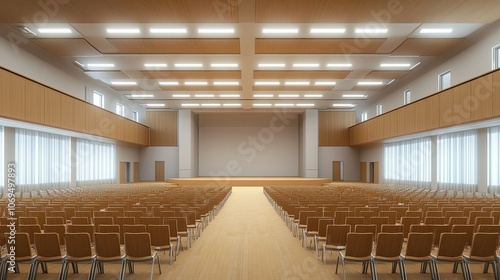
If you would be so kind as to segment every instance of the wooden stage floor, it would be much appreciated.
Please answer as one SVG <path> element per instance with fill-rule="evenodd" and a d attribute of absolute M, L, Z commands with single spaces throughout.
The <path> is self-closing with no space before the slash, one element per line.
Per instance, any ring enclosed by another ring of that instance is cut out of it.
<path fill-rule="evenodd" d="M 316 186 L 331 182 L 330 178 L 315 178 L 293 177 L 196 177 L 194 178 L 172 178 L 167 180 L 167 183 L 171 183 L 183 185 L 195 185 L 216 184 L 228 186 L 271 186 L 275 185 L 304 186 Z"/>

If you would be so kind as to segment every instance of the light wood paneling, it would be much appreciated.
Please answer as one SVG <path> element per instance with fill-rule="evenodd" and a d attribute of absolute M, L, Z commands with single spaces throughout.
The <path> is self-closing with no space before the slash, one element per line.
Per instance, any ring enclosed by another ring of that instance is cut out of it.
<path fill-rule="evenodd" d="M 255 70 L 254 73 L 254 79 L 313 79 L 317 80 L 324 79 L 343 79 L 347 77 L 352 71 L 269 71 Z"/>
<path fill-rule="evenodd" d="M 355 112 L 319 112 L 319 146 L 349 146 L 349 127 L 355 124 Z"/>
<path fill-rule="evenodd" d="M 139 176 L 139 166 L 140 168 L 139 162 L 134 162 L 133 165 L 133 182 L 138 182 L 140 181 Z"/>
<path fill-rule="evenodd" d="M 444 127 L 452 125 L 457 124 L 459 119 L 454 113 L 453 108 L 453 89 L 449 89 L 444 91 L 439 94 L 439 127 Z"/>
<path fill-rule="evenodd" d="M 45 119 L 44 124 L 55 127 L 61 127 L 61 94 L 54 90 L 46 87 L 44 93 L 45 115 Z"/>
<path fill-rule="evenodd" d="M 466 106 L 466 105 L 470 99 L 470 87 L 471 83 L 470 82 L 463 84 L 453 88 L 453 113 L 451 117 L 457 124 L 466 123 L 470 121 L 470 115 L 471 115 L 470 111 Z"/>
<path fill-rule="evenodd" d="M 73 98 L 62 94 L 58 94 L 60 95 L 60 108 L 59 110 L 62 117 L 60 121 L 60 127 L 65 129 L 72 130 L 76 130 L 75 127 L 76 127 L 75 122 L 76 118 L 75 113 L 75 106 L 74 104 L 76 100 Z"/>
<path fill-rule="evenodd" d="M 165 181 L 164 173 L 164 169 L 165 163 L 164 161 L 155 161 L 155 181 Z"/>
<path fill-rule="evenodd" d="M 342 173 L 341 175 L 342 167 L 341 169 L 342 162 L 340 161 L 333 161 L 332 164 L 332 181 L 342 181 Z"/>
<path fill-rule="evenodd" d="M 359 47 L 359 44 L 356 39 L 269 39 L 257 38 L 255 44 L 255 53 L 258 54 L 344 54 L 348 53 L 369 54 L 376 53 L 377 49 L 383 44 L 386 39 L 371 39 L 366 42 L 363 47 Z"/>
<path fill-rule="evenodd" d="M 127 183 L 127 162 L 120 162 L 119 167 L 119 183 L 122 184 Z"/>
<path fill-rule="evenodd" d="M 367 182 L 368 180 L 367 176 L 368 166 L 367 162 L 360 162 L 360 182 Z"/>
<path fill-rule="evenodd" d="M 493 90 L 493 96 L 492 100 L 493 106 L 493 113 L 492 111 L 493 116 L 500 116 L 500 71 L 497 71 L 492 74 L 493 76 L 493 82 L 492 86 Z"/>
<path fill-rule="evenodd" d="M 471 83 L 470 100 L 464 104 L 465 108 L 470 111 L 470 120 L 472 121 L 490 118 L 493 114 L 493 74 L 489 74 L 474 80 Z"/>
<path fill-rule="evenodd" d="M 116 48 L 116 51 L 107 53 L 142 54 L 240 54 L 240 44 L 239 39 L 119 39 L 107 38 L 108 42 Z"/>
<path fill-rule="evenodd" d="M 44 87 L 37 83 L 33 82 L 29 80 L 26 80 L 26 120 L 30 122 L 37 123 L 44 123 L 45 115 L 45 106 L 43 106 L 44 102 Z"/>
<path fill-rule="evenodd" d="M 21 120 L 25 118 L 26 114 L 26 108 L 25 104 L 26 96 L 26 84 L 24 79 L 15 74 L 5 70 L 1 69 L 0 76 L 0 115 L 12 118 Z"/>
<path fill-rule="evenodd" d="M 143 70 L 142 72 L 147 78 L 152 79 L 202 79 L 206 80 L 217 79 L 241 79 L 241 71 L 169 71 L 149 71 Z"/>
<path fill-rule="evenodd" d="M 407 55 L 430 56 L 437 56 L 441 55 L 444 51 L 448 50 L 454 46 L 458 44 L 464 40 L 463 38 L 443 39 L 437 38 L 410 38 L 405 40 L 405 42 L 392 52 L 392 55 Z"/>
<path fill-rule="evenodd" d="M 177 137 L 178 129 L 177 112 L 147 112 L 147 124 L 150 129 L 150 146 L 177 146 Z"/>
<path fill-rule="evenodd" d="M 74 125 L 74 129 L 77 131 L 83 132 L 87 132 L 86 127 L 86 122 L 87 114 L 88 110 L 87 109 L 87 104 L 85 102 L 81 102 L 77 100 L 75 100 L 74 105 L 74 116 L 75 120 Z M 91 106 L 92 105 L 88 105 L 89 106 Z"/>
<path fill-rule="evenodd" d="M 102 54 L 88 43 L 85 39 L 77 38 L 58 38 L 56 39 L 52 38 L 50 39 L 32 39 L 31 41 L 55 55 L 60 56 L 98 56 Z"/>
<path fill-rule="evenodd" d="M 416 128 L 415 129 L 416 125 L 415 116 L 416 116 L 415 109 L 416 108 L 415 103 L 412 103 L 404 107 L 404 110 L 402 110 L 402 116 L 404 124 L 404 129 L 403 134 L 407 134 L 415 132 Z"/>
<path fill-rule="evenodd" d="M 437 128 L 439 127 L 440 117 L 440 100 L 439 95 L 435 95 L 418 101 L 414 103 L 415 109 L 415 132 L 425 131 Z"/>

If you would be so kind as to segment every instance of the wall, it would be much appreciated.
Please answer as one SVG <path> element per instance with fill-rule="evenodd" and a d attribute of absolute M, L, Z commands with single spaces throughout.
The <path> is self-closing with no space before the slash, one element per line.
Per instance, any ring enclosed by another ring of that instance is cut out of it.
<path fill-rule="evenodd" d="M 146 147 L 141 149 L 140 150 L 140 161 L 139 172 L 140 174 L 139 179 L 142 181 L 155 181 L 155 161 L 165 161 L 165 179 L 172 178 L 179 178 L 179 147 Z"/>
<path fill-rule="evenodd" d="M 344 161 L 344 181 L 359 181 L 359 167 L 360 157 L 358 149 L 349 147 L 319 147 L 319 178 L 328 178 L 332 179 L 332 161 Z"/>

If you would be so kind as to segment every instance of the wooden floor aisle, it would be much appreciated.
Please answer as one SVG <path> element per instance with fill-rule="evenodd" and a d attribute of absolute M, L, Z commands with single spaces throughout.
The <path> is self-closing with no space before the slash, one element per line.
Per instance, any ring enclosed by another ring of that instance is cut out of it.
<path fill-rule="evenodd" d="M 156 266 L 154 279 L 166 279 L 243 280 L 278 279 L 282 280 L 317 279 L 342 279 L 340 270 L 338 276 L 334 273 L 336 253 L 328 255 L 328 262 L 326 266 L 316 258 L 312 250 L 303 249 L 298 239 L 294 238 L 288 228 L 275 211 L 263 193 L 262 187 L 234 187 L 231 195 L 222 209 L 201 235 L 192 245 L 191 249 L 180 253 L 173 265 L 168 265 L 168 255 L 160 254 L 163 274 L 159 274 Z M 359 263 L 347 264 L 347 279 L 353 280 L 370 279 L 369 273 L 364 275 L 360 273 L 361 267 Z M 136 268 L 135 274 L 126 275 L 125 279 L 132 279 L 136 280 L 149 279 L 149 273 L 150 265 L 140 263 Z M 377 264 L 379 279 L 384 280 L 400 279 L 400 274 L 390 274 L 390 264 Z M 119 264 L 106 264 L 106 274 L 98 274 L 97 279 L 118 279 Z M 430 279 L 430 274 L 418 274 L 419 264 L 407 264 L 408 279 Z M 440 265 L 441 279 L 446 280 L 462 279 L 461 273 L 451 274 L 451 265 Z M 49 274 L 42 274 L 40 270 L 37 279 L 41 280 L 56 279 L 60 265 L 49 264 Z M 88 265 L 80 265 L 80 274 L 73 274 L 71 268 L 67 279 L 87 280 Z M 27 265 L 21 265 L 22 275 L 9 274 L 8 279 L 26 279 Z M 494 279 L 490 269 L 490 274 L 474 273 L 474 280 Z M 473 268 L 473 272 L 481 270 L 482 266 L 476 264 Z"/>

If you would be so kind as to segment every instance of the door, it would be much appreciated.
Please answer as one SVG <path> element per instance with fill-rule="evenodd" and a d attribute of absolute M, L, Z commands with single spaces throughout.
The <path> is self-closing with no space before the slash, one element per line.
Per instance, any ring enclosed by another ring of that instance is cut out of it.
<path fill-rule="evenodd" d="M 360 182 L 367 182 L 367 162 L 360 162 Z"/>
<path fill-rule="evenodd" d="M 164 161 L 155 161 L 155 181 L 164 181 Z"/>
<path fill-rule="evenodd" d="M 120 162 L 119 180 L 119 183 L 122 184 L 127 183 L 127 162 Z"/>
<path fill-rule="evenodd" d="M 373 179 L 374 177 L 373 183 L 374 183 L 378 184 L 379 182 L 379 162 L 374 162 L 373 175 Z"/>
<path fill-rule="evenodd" d="M 333 161 L 332 164 L 332 181 L 342 181 L 344 180 L 343 175 L 343 161 Z"/>
<path fill-rule="evenodd" d="M 139 182 L 139 162 L 134 162 L 133 165 L 133 182 Z"/>

